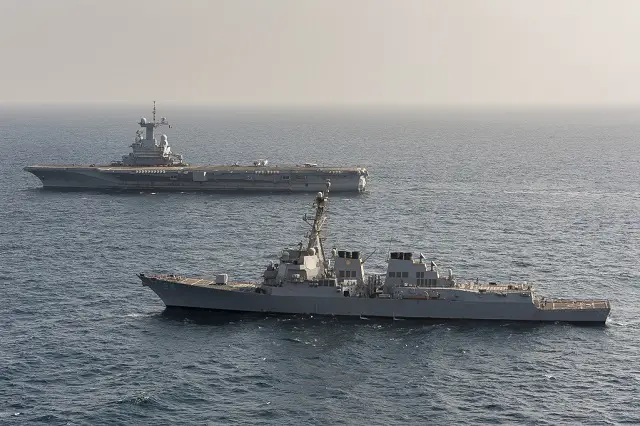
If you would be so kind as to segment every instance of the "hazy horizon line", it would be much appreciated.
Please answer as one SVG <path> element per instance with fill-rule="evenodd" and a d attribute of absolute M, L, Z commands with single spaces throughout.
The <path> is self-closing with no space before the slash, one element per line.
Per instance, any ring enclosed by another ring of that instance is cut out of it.
<path fill-rule="evenodd" d="M 339 110 L 367 109 L 378 110 L 431 110 L 435 109 L 446 110 L 555 110 L 562 109 L 585 110 L 612 109 L 640 109 L 640 103 L 604 103 L 264 103 L 260 102 L 252 103 L 223 103 L 194 101 L 190 102 L 155 100 L 158 109 L 163 106 L 178 107 L 197 107 L 234 110 L 243 109 L 252 110 L 288 110 L 292 109 L 309 110 L 324 110 L 328 109 Z M 151 109 L 154 101 L 85 101 L 0 101 L 0 107 L 72 107 L 76 106 L 87 107 L 133 107 L 146 106 Z"/>

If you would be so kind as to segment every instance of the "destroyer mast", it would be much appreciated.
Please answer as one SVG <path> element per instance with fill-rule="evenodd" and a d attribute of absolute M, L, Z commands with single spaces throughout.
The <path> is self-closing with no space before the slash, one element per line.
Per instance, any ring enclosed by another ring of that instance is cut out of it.
<path fill-rule="evenodd" d="M 330 180 L 326 180 L 326 188 L 324 193 L 319 191 L 314 201 L 314 207 L 316 207 L 316 212 L 313 222 L 310 222 L 305 215 L 303 220 L 311 226 L 311 230 L 308 236 L 308 240 L 306 249 L 308 253 L 313 249 L 317 250 L 316 254 L 323 267 L 323 273 L 326 277 L 329 267 L 329 263 L 326 258 L 323 243 L 323 239 L 321 235 L 322 229 L 326 221 L 326 211 L 331 184 Z"/>

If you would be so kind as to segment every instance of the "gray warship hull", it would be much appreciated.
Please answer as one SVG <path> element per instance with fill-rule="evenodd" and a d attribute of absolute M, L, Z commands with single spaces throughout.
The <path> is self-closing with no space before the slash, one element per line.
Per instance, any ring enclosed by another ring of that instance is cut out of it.
<path fill-rule="evenodd" d="M 366 185 L 367 170 L 363 168 L 345 168 L 285 166 L 157 166 L 59 166 L 36 165 L 25 167 L 24 170 L 30 172 L 40 179 L 44 189 L 81 190 L 128 190 L 151 191 L 244 191 L 267 192 L 316 192 L 324 189 L 329 178 L 332 183 L 332 190 L 342 192 L 364 192 Z"/>
<path fill-rule="evenodd" d="M 344 297 L 328 294 L 324 297 L 301 294 L 277 295 L 258 293 L 253 286 L 238 287 L 214 284 L 210 281 L 193 279 L 181 280 L 141 275 L 142 282 L 156 293 L 167 307 L 173 307 L 261 313 L 298 314 L 405 319 L 484 320 L 545 322 L 561 322 L 593 324 L 604 324 L 610 312 L 609 301 L 599 300 L 580 301 L 576 300 L 548 299 L 542 304 L 523 297 L 521 303 L 504 303 L 503 297 L 487 294 L 487 300 L 459 300 L 443 297 L 436 299 L 412 299 Z M 446 288 L 436 290 L 446 294 Z"/>
<path fill-rule="evenodd" d="M 181 191 L 243 191 L 266 192 L 318 192 L 324 189 L 328 180 L 332 182 L 334 191 L 362 192 L 365 188 L 368 175 L 366 168 L 354 167 L 319 167 L 314 163 L 305 163 L 297 166 L 269 165 L 266 159 L 255 160 L 252 165 L 238 165 L 191 166 L 184 162 L 182 155 L 172 152 L 167 136 L 162 134 L 159 141 L 155 137 L 155 130 L 162 126 L 172 127 L 164 116 L 156 121 L 156 108 L 154 100 L 152 121 L 148 121 L 143 116 L 138 123 L 140 127 L 131 145 L 132 151 L 121 160 L 105 165 L 38 165 L 28 166 L 23 169 L 41 179 L 43 188 L 65 190 Z"/>
<path fill-rule="evenodd" d="M 405 319 L 486 320 L 588 323 L 605 323 L 611 309 L 608 300 L 550 299 L 536 295 L 533 287 L 526 283 L 469 282 L 456 280 L 451 269 L 447 277 L 441 276 L 435 262 L 427 263 L 422 253 L 414 260 L 412 252 L 389 252 L 386 273 L 365 275 L 363 266 L 365 262 L 360 252 L 332 249 L 330 259 L 325 253 L 326 240 L 320 235 L 327 220 L 326 211 L 331 182 L 326 182 L 326 192 L 318 192 L 314 200 L 315 214 L 312 222 L 305 216 L 303 220 L 310 226 L 307 244 L 300 242 L 297 249 L 284 249 L 276 262 L 271 261 L 264 270 L 261 283 L 247 283 L 231 281 L 226 273 L 216 275 L 215 280 L 171 274 L 152 275 L 138 274 L 141 281 L 158 295 L 167 307 L 191 308 L 245 312 L 288 314 L 304 314 Z"/>

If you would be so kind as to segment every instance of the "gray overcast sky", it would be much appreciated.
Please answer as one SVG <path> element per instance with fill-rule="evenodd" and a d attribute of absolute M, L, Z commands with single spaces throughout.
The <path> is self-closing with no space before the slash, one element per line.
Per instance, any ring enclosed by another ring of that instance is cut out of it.
<path fill-rule="evenodd" d="M 640 1 L 540 0 L 229 0 L 0 0 L 0 102 L 139 102 L 153 100 L 187 103 L 275 105 L 489 105 L 640 104 Z"/>

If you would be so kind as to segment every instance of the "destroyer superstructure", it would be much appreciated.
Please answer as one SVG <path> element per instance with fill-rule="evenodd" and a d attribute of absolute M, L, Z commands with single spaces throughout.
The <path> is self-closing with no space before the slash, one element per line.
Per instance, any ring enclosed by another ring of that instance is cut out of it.
<path fill-rule="evenodd" d="M 318 193 L 314 202 L 316 211 L 306 243 L 295 248 L 282 251 L 277 262 L 271 262 L 266 268 L 260 282 L 240 282 L 229 280 L 228 274 L 220 274 L 213 279 L 171 275 L 138 274 L 139 278 L 159 296 L 167 307 L 174 307 L 253 312 L 426 319 L 461 319 L 593 323 L 604 323 L 610 311 L 609 300 L 552 299 L 537 295 L 531 285 L 520 283 L 485 283 L 457 280 L 450 269 L 444 277 L 440 275 L 437 265 L 421 254 L 415 260 L 412 252 L 392 252 L 388 254 L 386 274 L 365 275 L 363 259 L 359 251 L 332 250 L 328 256 L 325 252 L 325 241 L 321 234 L 325 223 L 329 189 L 328 185 L 326 191 Z"/>
<path fill-rule="evenodd" d="M 230 165 L 196 166 L 185 164 L 182 155 L 173 153 L 169 145 L 167 136 L 162 134 L 159 141 L 155 138 L 154 130 L 161 126 L 171 126 L 165 116 L 156 121 L 156 109 L 154 101 L 152 121 L 141 118 L 138 124 L 141 128 L 136 133 L 131 152 L 120 160 L 107 165 L 40 165 L 28 166 L 23 169 L 33 174 L 41 180 L 44 188 L 61 189 L 83 189 L 205 191 L 315 192 L 323 190 L 326 179 L 332 179 L 334 190 L 343 191 L 363 192 L 367 186 L 368 171 L 363 167 L 325 167 L 309 162 L 298 165 L 270 165 L 266 159 L 257 160 L 246 165 L 234 164 Z"/>

